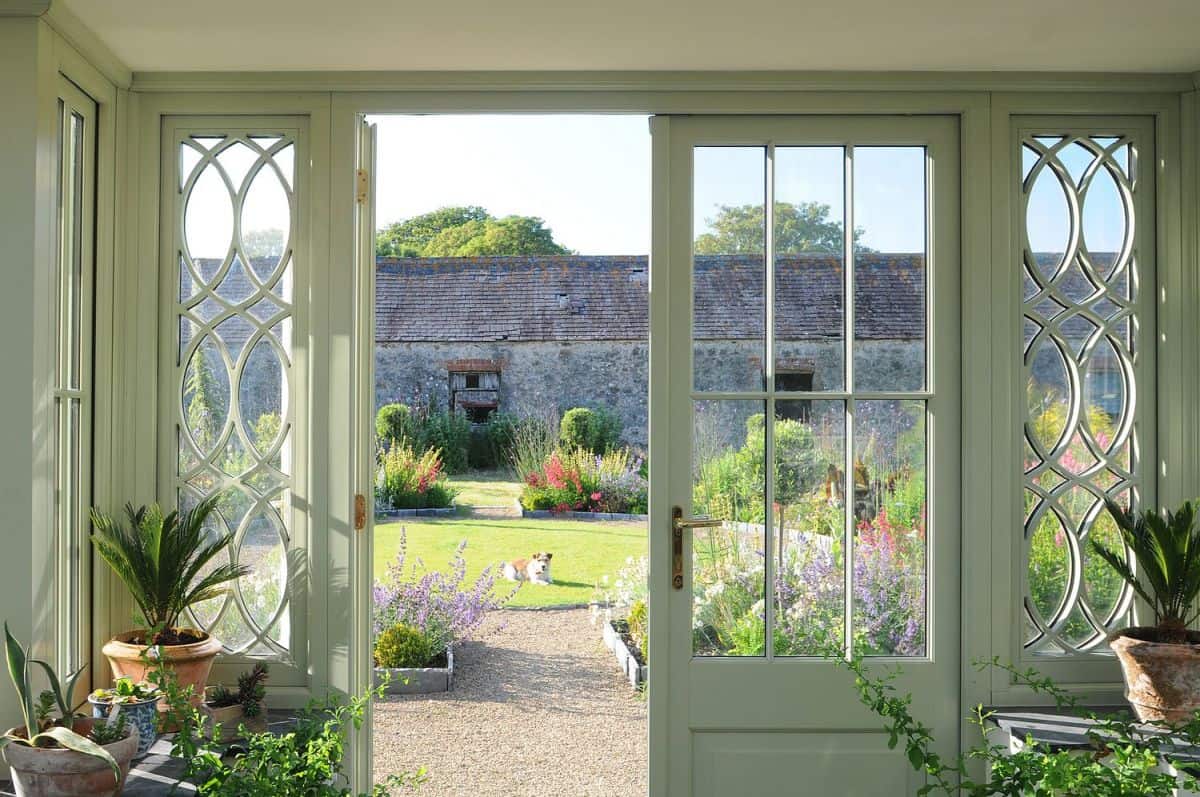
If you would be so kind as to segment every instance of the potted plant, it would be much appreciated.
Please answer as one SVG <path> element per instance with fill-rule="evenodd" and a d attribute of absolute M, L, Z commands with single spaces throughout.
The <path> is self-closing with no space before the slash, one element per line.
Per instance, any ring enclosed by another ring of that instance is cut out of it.
<path fill-rule="evenodd" d="M 1114 551 L 1092 537 L 1092 547 L 1154 611 L 1154 625 L 1123 628 L 1110 636 L 1109 643 L 1121 664 L 1126 684 L 1126 698 L 1142 721 L 1180 722 L 1190 720 L 1200 707 L 1200 633 L 1187 628 L 1200 615 L 1195 608 L 1200 591 L 1200 534 L 1193 505 L 1188 501 L 1176 512 L 1167 512 L 1165 517 L 1151 510 L 1136 514 L 1106 498 L 1106 506 L 1116 524 L 1125 547 L 1132 555 L 1138 570 L 1132 568 L 1125 551 Z"/>
<path fill-rule="evenodd" d="M 180 617 L 189 606 L 226 594 L 228 583 L 248 573 L 248 568 L 229 562 L 209 565 L 232 544 L 232 534 L 214 536 L 204 525 L 216 506 L 216 495 L 187 510 L 164 514 L 157 505 L 135 509 L 131 504 L 126 505 L 127 524 L 122 524 L 93 509 L 93 542 L 98 553 L 128 588 L 145 622 L 145 627 L 116 635 L 102 649 L 116 677 L 144 681 L 153 659 L 175 672 L 182 688 L 192 688 L 195 702 L 199 703 L 214 659 L 222 644 L 206 631 L 178 626 Z"/>
<path fill-rule="evenodd" d="M 67 676 L 65 688 L 47 662 L 31 658 L 5 625 L 5 641 L 8 670 L 20 702 L 24 725 L 7 730 L 0 739 L 16 794 L 22 797 L 89 797 L 121 794 L 138 742 L 137 728 L 127 724 L 118 710 L 106 721 L 77 717 L 68 702 L 83 671 L 82 667 Z M 34 700 L 30 678 L 30 664 L 41 666 L 51 687 Z M 49 716 L 56 706 L 59 712 L 58 719 Z"/>
<path fill-rule="evenodd" d="M 239 675 L 235 691 L 223 685 L 211 687 L 206 691 L 204 709 L 208 716 L 210 729 L 218 725 L 235 728 L 244 725 L 249 732 L 259 733 L 267 730 L 265 702 L 266 684 L 269 674 L 268 665 L 264 662 L 257 662 L 252 669 Z"/>
<path fill-rule="evenodd" d="M 96 689 L 88 697 L 88 702 L 92 707 L 93 718 L 104 719 L 109 718 L 116 705 L 120 707 L 118 711 L 126 722 L 133 722 L 139 733 L 139 742 L 135 757 L 140 758 L 146 754 L 157 738 L 157 716 L 156 705 L 162 696 L 162 691 L 154 684 L 148 681 L 136 682 L 127 677 L 118 678 L 112 689 Z"/>

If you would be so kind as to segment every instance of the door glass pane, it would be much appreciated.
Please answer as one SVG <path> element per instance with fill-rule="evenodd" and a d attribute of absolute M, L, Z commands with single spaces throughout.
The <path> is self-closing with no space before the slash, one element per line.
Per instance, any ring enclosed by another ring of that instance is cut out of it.
<path fill-rule="evenodd" d="M 697 391 L 760 391 L 764 388 L 765 334 L 766 171 L 765 147 L 698 147 L 694 149 L 693 216 L 694 246 L 693 277 L 693 356 L 694 386 Z"/>
<path fill-rule="evenodd" d="M 924 389 L 926 365 L 926 180 L 924 147 L 855 147 L 853 157 L 853 217 L 855 229 L 854 305 L 854 356 L 855 389 L 873 391 L 908 391 Z"/>
<path fill-rule="evenodd" d="M 696 529 L 692 535 L 693 605 L 693 651 L 696 656 L 760 656 L 765 654 L 765 445 L 764 402 L 745 400 L 694 401 L 693 428 L 693 514 L 722 519 L 722 527 Z"/>
<path fill-rule="evenodd" d="M 844 284 L 845 150 L 841 147 L 777 147 L 774 152 L 774 255 L 775 283 L 774 318 L 776 391 L 841 390 L 844 383 Z"/>
<path fill-rule="evenodd" d="M 925 402 L 921 400 L 859 400 L 854 413 L 854 471 L 853 478 L 855 531 L 853 557 L 853 641 L 856 652 L 869 656 L 922 656 L 926 649 L 926 597 L 927 575 L 926 529 L 926 461 Z"/>
<path fill-rule="evenodd" d="M 290 403 L 293 307 L 288 302 L 295 265 L 289 242 L 297 211 L 290 188 L 292 161 L 276 163 L 274 150 L 248 136 L 196 137 L 179 143 L 178 162 L 193 170 L 179 181 L 186 187 L 181 203 L 183 239 L 175 258 L 179 265 L 178 450 L 176 468 L 180 505 L 186 506 L 213 493 L 221 495 L 212 532 L 234 535 L 230 557 L 251 570 L 230 593 L 194 608 L 194 620 L 222 641 L 227 651 L 257 655 L 286 656 L 292 645 L 288 587 L 292 570 L 290 517 L 293 463 L 294 411 Z"/>
<path fill-rule="evenodd" d="M 820 655 L 832 644 L 840 649 L 844 639 L 845 569 L 845 405 L 844 401 L 777 400 L 774 427 L 775 486 L 774 491 L 776 564 L 774 653 L 780 656 Z"/>

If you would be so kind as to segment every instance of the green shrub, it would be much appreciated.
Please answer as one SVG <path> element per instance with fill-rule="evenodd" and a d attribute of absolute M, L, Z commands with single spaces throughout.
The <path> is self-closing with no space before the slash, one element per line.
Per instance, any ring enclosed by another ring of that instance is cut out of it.
<path fill-rule="evenodd" d="M 543 465 L 558 447 L 560 424 L 557 415 L 551 411 L 541 416 L 525 416 L 516 421 L 511 431 L 511 437 L 502 458 L 503 462 L 508 465 L 514 477 L 524 482 L 533 474 L 540 472 Z M 497 432 L 497 440 L 505 433 L 501 430 Z"/>
<path fill-rule="evenodd" d="M 376 638 L 374 656 L 376 666 L 384 668 L 407 668 L 426 667 L 440 652 L 435 647 L 433 640 L 419 629 L 411 625 L 400 623 L 385 630 Z"/>
<path fill-rule="evenodd" d="M 472 429 L 470 422 L 464 417 L 439 408 L 431 401 L 413 406 L 397 403 L 384 405 L 376 413 L 376 434 L 380 449 L 388 449 L 401 442 L 407 442 L 414 450 L 421 451 L 436 449 L 441 452 L 442 465 L 447 473 L 460 473 L 467 470 L 470 462 L 471 433 Z"/>
<path fill-rule="evenodd" d="M 406 405 L 399 403 L 391 403 L 380 407 L 376 416 L 376 434 L 379 441 L 384 447 L 388 447 L 397 442 L 407 439 L 412 440 L 413 434 L 411 409 Z"/>
<path fill-rule="evenodd" d="M 562 417 L 560 428 L 560 442 L 568 449 L 581 448 L 587 451 L 600 454 L 613 450 L 618 446 L 622 429 L 622 422 L 616 414 L 604 407 L 577 407 L 568 410 Z"/>
<path fill-rule="evenodd" d="M 648 663 L 648 607 L 645 600 L 637 600 L 630 606 L 626 618 L 630 637 L 640 650 L 644 663 Z"/>

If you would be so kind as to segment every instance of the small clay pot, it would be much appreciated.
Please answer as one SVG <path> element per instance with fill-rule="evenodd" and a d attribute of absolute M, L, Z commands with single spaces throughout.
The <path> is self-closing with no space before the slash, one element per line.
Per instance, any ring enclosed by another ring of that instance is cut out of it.
<path fill-rule="evenodd" d="M 192 704 L 199 706 L 203 701 L 205 686 L 215 657 L 222 649 L 221 643 L 213 635 L 191 629 L 185 629 L 203 637 L 199 642 L 180 645 L 166 645 L 158 646 L 166 666 L 174 671 L 181 689 L 193 686 Z M 135 644 L 131 640 L 145 637 L 146 631 L 129 631 L 118 635 L 103 646 L 102 651 L 109 662 L 115 678 L 128 677 L 137 682 L 146 680 L 150 669 L 142 660 L 148 646 Z M 159 712 L 166 711 L 165 701 L 159 701 Z"/>
<path fill-rule="evenodd" d="M 16 797 L 108 797 L 122 792 L 138 742 L 138 731 L 130 725 L 128 737 L 103 747 L 116 761 L 122 775 L 118 779 L 107 762 L 75 751 L 61 748 L 32 748 L 24 745 L 10 743 L 3 752 L 9 766 Z M 75 719 L 72 730 L 84 737 L 90 732 L 94 721 L 90 719 Z M 9 734 L 24 734 L 24 730 L 12 729 Z"/>
<path fill-rule="evenodd" d="M 1188 631 L 1188 643 L 1170 643 L 1158 641 L 1162 633 L 1157 627 L 1131 627 L 1115 632 L 1109 639 L 1109 646 L 1116 654 L 1122 668 L 1126 684 L 1126 697 L 1140 721 L 1188 722 L 1200 708 L 1200 632 Z"/>

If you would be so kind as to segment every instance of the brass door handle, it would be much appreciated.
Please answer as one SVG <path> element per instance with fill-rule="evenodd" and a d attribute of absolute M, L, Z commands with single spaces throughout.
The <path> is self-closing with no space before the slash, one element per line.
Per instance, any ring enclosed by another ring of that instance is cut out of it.
<path fill-rule="evenodd" d="M 676 590 L 681 590 L 683 586 L 683 534 L 684 530 L 700 528 L 719 527 L 723 524 L 722 520 L 708 517 L 684 518 L 681 506 L 675 506 L 672 510 L 672 587 Z"/>

